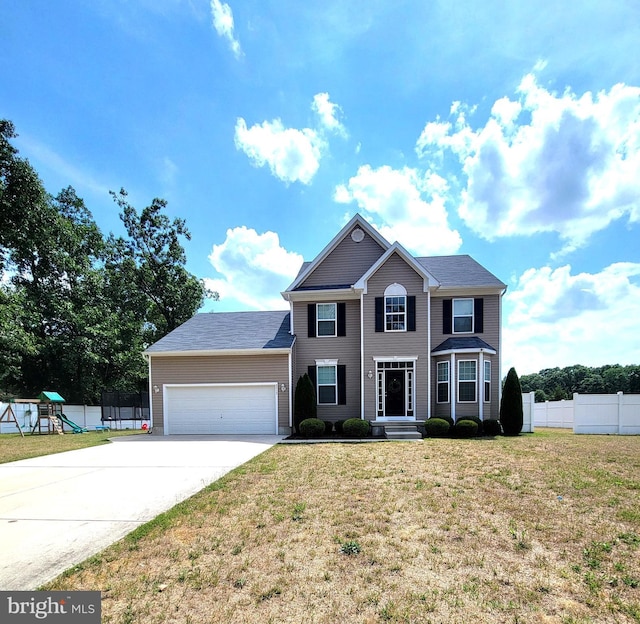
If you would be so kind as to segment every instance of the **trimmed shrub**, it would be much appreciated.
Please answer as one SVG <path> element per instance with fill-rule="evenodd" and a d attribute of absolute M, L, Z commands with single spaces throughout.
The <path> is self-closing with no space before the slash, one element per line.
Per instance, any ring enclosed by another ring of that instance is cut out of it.
<path fill-rule="evenodd" d="M 296 385 L 294 397 L 294 424 L 295 432 L 300 434 L 300 423 L 306 419 L 315 419 L 317 416 L 317 410 L 315 389 L 309 375 L 306 373 L 299 378 Z"/>
<path fill-rule="evenodd" d="M 346 420 L 339 420 L 334 423 L 334 428 L 336 433 L 341 434 L 343 433 L 343 425 L 345 421 Z"/>
<path fill-rule="evenodd" d="M 483 435 L 483 422 L 479 417 L 475 416 L 461 416 L 458 420 L 458 422 L 463 420 L 467 420 L 475 422 L 478 426 L 477 436 L 478 435 Z"/>
<path fill-rule="evenodd" d="M 453 418 L 451 416 L 445 415 L 441 415 L 443 416 L 437 415 L 439 416 L 435 416 L 432 418 L 437 418 L 439 419 L 444 420 L 451 426 L 449 427 L 453 427 L 455 423 Z"/>
<path fill-rule="evenodd" d="M 310 438 L 314 438 L 319 437 L 324 434 L 325 430 L 325 424 L 322 420 L 314 418 L 310 418 L 302 421 L 299 425 L 300 433 L 305 437 Z"/>
<path fill-rule="evenodd" d="M 484 435 L 489 436 L 493 436 L 500 435 L 502 430 L 499 420 L 495 419 L 488 419 L 483 422 Z"/>
<path fill-rule="evenodd" d="M 344 421 L 342 428 L 344 435 L 348 437 L 360 438 L 368 436 L 370 431 L 370 422 L 359 418 L 351 418 Z"/>
<path fill-rule="evenodd" d="M 461 438 L 468 438 L 475 437 L 478 432 L 478 425 L 475 421 L 468 419 L 462 419 L 457 421 L 454 428 L 456 435 Z"/>
<path fill-rule="evenodd" d="M 436 417 L 438 418 L 431 418 L 425 421 L 425 425 L 424 425 L 426 437 L 443 437 L 449 434 L 450 427 L 450 423 L 446 420 L 442 418 Z"/>
<path fill-rule="evenodd" d="M 523 426 L 523 406 L 521 385 L 517 374 L 513 366 L 508 373 L 504 384 L 500 408 L 500 422 L 505 436 L 516 436 L 521 433 Z"/>
<path fill-rule="evenodd" d="M 325 431 L 324 433 L 328 435 L 332 433 L 333 429 L 333 422 L 331 421 L 324 421 L 325 427 Z"/>

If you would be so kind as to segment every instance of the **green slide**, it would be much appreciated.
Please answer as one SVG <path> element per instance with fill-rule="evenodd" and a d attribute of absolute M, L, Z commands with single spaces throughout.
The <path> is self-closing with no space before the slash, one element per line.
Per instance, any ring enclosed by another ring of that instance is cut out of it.
<path fill-rule="evenodd" d="M 79 433 L 83 433 L 88 432 L 88 429 L 81 427 L 75 423 L 70 420 L 64 413 L 58 415 L 59 420 L 71 428 L 74 434 Z"/>

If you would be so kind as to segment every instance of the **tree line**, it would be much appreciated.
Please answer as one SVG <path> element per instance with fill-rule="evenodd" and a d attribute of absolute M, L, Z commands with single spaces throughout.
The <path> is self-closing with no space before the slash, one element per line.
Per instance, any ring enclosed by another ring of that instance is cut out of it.
<path fill-rule="evenodd" d="M 139 212 L 130 204 L 125 190 L 110 193 L 119 208 L 126 236 L 103 235 L 85 204 L 72 187 L 67 187 L 54 196 L 46 191 L 38 175 L 27 159 L 21 157 L 11 141 L 17 136 L 12 122 L 0 119 L 0 398 L 33 397 L 43 390 L 57 390 L 67 402 L 89 404 L 99 402 L 102 390 L 145 390 L 147 381 L 147 366 L 141 353 L 145 348 L 188 319 L 200 308 L 207 296 L 217 299 L 217 293 L 208 292 L 201 281 L 185 269 L 186 255 L 181 241 L 191 239 L 184 219 L 171 219 L 163 212 L 167 202 L 158 198 Z"/>
<path fill-rule="evenodd" d="M 591 367 L 576 365 L 563 368 L 553 368 L 543 369 L 538 373 L 520 376 L 520 381 L 523 393 L 535 392 L 535 402 L 554 401 L 573 398 L 573 393 L 588 394 L 614 394 L 618 392 L 631 393 L 640 393 L 640 365 L 634 365 L 622 366 L 617 364 L 598 367 Z"/>

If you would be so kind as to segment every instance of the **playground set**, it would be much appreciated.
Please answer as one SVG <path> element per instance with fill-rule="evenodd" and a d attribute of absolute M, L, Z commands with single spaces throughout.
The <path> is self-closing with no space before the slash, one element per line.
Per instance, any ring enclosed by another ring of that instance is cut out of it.
<path fill-rule="evenodd" d="M 56 392 L 44 391 L 35 399 L 16 399 L 10 402 L 0 416 L 0 422 L 14 423 L 23 438 L 24 433 L 19 423 L 12 405 L 16 403 L 28 403 L 37 405 L 37 413 L 31 417 L 31 435 L 53 434 L 64 435 L 65 424 L 72 433 L 86 433 L 88 429 L 80 426 L 69 419 L 63 412 L 64 398 Z"/>

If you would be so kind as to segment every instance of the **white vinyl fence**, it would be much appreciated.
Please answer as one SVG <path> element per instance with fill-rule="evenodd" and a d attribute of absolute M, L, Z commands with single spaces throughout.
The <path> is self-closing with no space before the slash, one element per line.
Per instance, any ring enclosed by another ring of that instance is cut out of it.
<path fill-rule="evenodd" d="M 65 404 L 62 410 L 69 420 L 81 427 L 86 428 L 91 431 L 100 426 L 109 426 L 112 430 L 141 429 L 143 422 L 150 426 L 149 420 L 126 420 L 101 422 L 101 415 L 102 411 L 100 406 L 69 405 Z M 23 403 L 11 403 L 12 409 L 20 426 L 24 433 L 29 433 L 37 418 L 37 404 Z M 0 433 L 18 433 L 18 429 L 13 422 L 9 423 L 2 421 L 0 425 Z M 0 402 L 0 415 L 4 414 L 7 404 Z"/>
<path fill-rule="evenodd" d="M 572 428 L 575 434 L 607 434 L 640 435 L 640 394 L 625 394 L 621 392 L 617 394 L 600 395 L 590 394 L 573 394 L 573 400 L 552 402 L 536 403 L 532 405 L 534 425 L 541 427 L 551 427 Z M 532 402 L 535 393 L 523 394 L 523 403 Z"/>
<path fill-rule="evenodd" d="M 574 404 L 573 400 L 562 400 L 552 402 L 548 401 L 541 403 L 535 403 L 534 410 L 534 422 L 535 426 L 544 427 L 567 428 L 573 428 L 574 424 Z"/>

